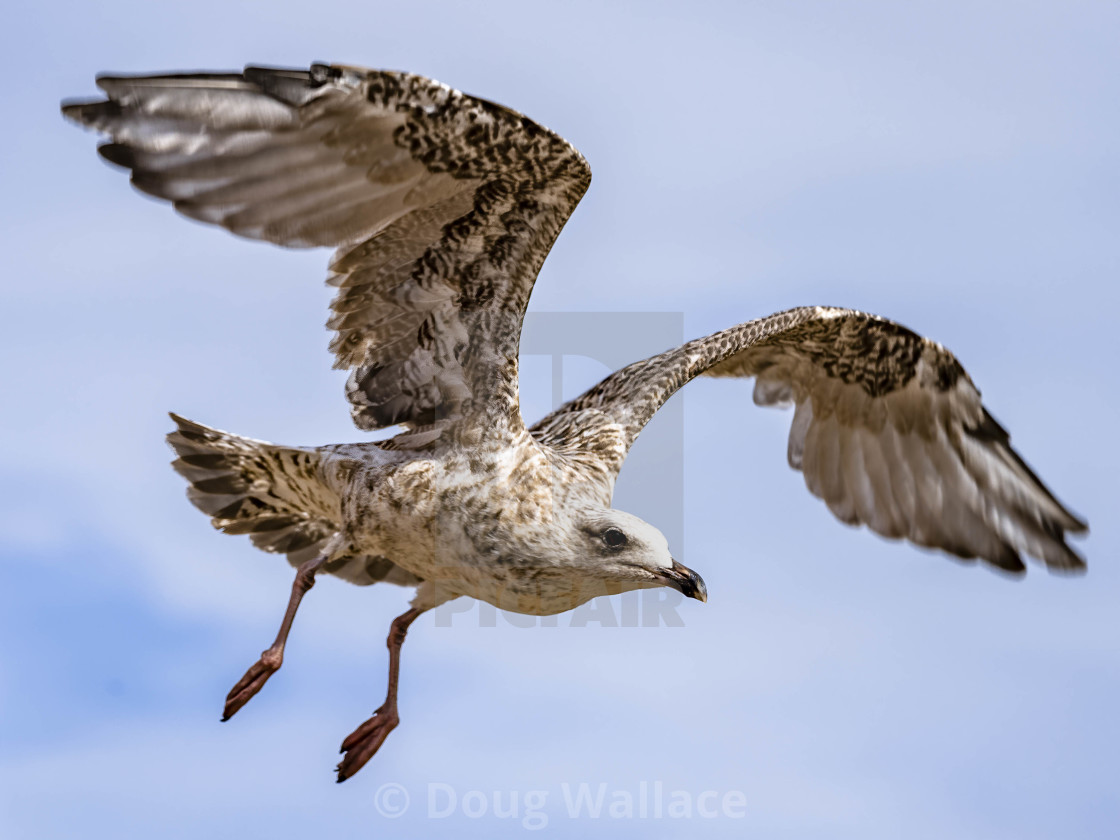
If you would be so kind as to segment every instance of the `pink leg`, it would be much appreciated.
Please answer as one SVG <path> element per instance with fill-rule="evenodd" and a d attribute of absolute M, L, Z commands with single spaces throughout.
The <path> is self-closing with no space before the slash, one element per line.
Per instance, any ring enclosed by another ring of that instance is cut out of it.
<path fill-rule="evenodd" d="M 231 690 L 227 696 L 222 721 L 228 720 L 252 698 L 281 666 L 285 644 L 293 621 L 303 596 L 313 587 L 315 574 L 329 559 L 329 554 L 324 554 L 302 564 L 299 568 L 292 586 L 290 600 L 277 636 L 273 644 L 263 652 L 260 658 L 245 674 Z"/>
<path fill-rule="evenodd" d="M 345 754 L 337 768 L 337 781 L 341 782 L 358 772 L 377 751 L 390 733 L 398 725 L 397 694 L 399 674 L 400 651 L 409 626 L 424 610 L 414 607 L 396 618 L 392 623 L 387 642 L 389 653 L 389 676 L 386 700 L 375 712 L 373 716 L 363 723 L 343 741 L 340 752 Z"/>

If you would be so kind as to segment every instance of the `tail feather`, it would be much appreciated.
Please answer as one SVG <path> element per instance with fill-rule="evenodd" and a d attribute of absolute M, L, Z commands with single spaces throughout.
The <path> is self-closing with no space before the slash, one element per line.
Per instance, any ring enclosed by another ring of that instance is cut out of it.
<path fill-rule="evenodd" d="M 281 446 L 240 436 L 204 426 L 171 413 L 177 427 L 166 439 L 178 456 L 171 466 L 189 482 L 187 497 L 200 510 L 210 516 L 214 527 L 228 534 L 247 534 L 255 546 L 265 551 L 285 554 L 294 567 L 320 554 L 340 528 L 341 515 L 339 498 L 322 479 L 320 467 L 323 455 L 318 449 Z M 323 569 L 328 573 L 361 586 L 382 581 L 404 586 L 418 585 L 422 580 L 384 557 L 364 554 L 342 545 Z"/>
<path fill-rule="evenodd" d="M 171 414 L 178 427 L 166 439 L 178 456 L 172 467 L 189 482 L 187 496 L 195 506 L 210 517 L 215 528 L 230 534 L 248 534 L 254 545 L 265 551 L 289 554 L 309 555 L 339 529 L 339 500 L 320 477 L 320 454 L 316 449 L 280 446 L 223 432 Z"/>

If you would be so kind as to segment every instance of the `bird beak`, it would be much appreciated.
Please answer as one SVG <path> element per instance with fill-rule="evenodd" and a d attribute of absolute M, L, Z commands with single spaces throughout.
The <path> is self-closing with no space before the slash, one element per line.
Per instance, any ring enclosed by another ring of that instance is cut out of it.
<path fill-rule="evenodd" d="M 707 590 L 703 579 L 694 571 L 673 560 L 673 565 L 669 568 L 658 573 L 666 585 L 676 589 L 687 597 L 694 598 L 702 602 L 707 602 Z"/>

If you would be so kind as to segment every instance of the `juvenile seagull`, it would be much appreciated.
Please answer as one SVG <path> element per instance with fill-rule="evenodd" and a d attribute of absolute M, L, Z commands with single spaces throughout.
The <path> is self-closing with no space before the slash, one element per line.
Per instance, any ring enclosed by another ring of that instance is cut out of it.
<path fill-rule="evenodd" d="M 225 533 L 246 534 L 264 551 L 283 553 L 298 570 L 277 639 L 227 695 L 224 719 L 236 713 L 280 666 L 295 610 L 320 571 L 363 585 L 382 581 L 417 587 L 411 607 L 390 625 L 388 692 L 384 704 L 343 742 L 339 782 L 361 769 L 396 725 L 400 649 L 408 627 L 424 611 L 463 595 L 509 610 L 541 616 L 566 611 L 602 593 L 666 585 L 703 602 L 707 591 L 699 575 L 675 561 L 658 529 L 610 506 L 615 479 L 639 431 L 674 392 L 696 376 L 753 377 L 756 404 L 795 406 L 787 460 L 841 521 L 1022 574 L 1024 554 L 1057 571 L 1080 571 L 1085 563 L 1065 542 L 1087 526 L 1061 505 L 1010 446 L 1007 432 L 988 414 L 970 377 L 947 349 L 889 320 L 847 309 L 804 306 L 745 323 L 623 368 L 527 429 L 518 404 L 518 344 L 525 308 L 542 261 L 591 180 L 587 162 L 567 141 L 515 111 L 412 74 L 316 64 L 308 71 L 248 67 L 243 73 L 98 78 L 105 100 L 63 104 L 63 115 L 110 137 L 98 150 L 108 161 L 131 170 L 131 183 L 194 219 L 287 247 L 335 247 L 328 283 L 338 288 L 329 322 L 337 367 L 351 370 L 345 392 L 359 429 L 404 428 L 391 440 L 307 448 L 281 446 L 237 436 L 172 415 L 178 427 L 168 437 L 191 501 Z"/>

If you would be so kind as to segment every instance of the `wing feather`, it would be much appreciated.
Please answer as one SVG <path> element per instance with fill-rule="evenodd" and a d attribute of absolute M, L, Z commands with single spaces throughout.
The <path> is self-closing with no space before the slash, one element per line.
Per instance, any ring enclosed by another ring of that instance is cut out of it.
<path fill-rule="evenodd" d="M 64 115 L 109 137 L 99 150 L 108 161 L 132 170 L 132 183 L 143 192 L 171 202 L 184 216 L 288 247 L 335 247 L 328 282 L 340 289 L 332 305 L 336 366 L 353 370 L 346 389 L 356 425 L 370 430 L 398 423 L 444 428 L 453 423 L 467 438 L 514 433 L 522 427 L 517 402 L 516 361 L 522 319 L 537 272 L 557 235 L 589 184 L 591 173 L 581 155 L 561 138 L 518 113 L 415 75 L 317 64 L 308 71 L 248 67 L 241 73 L 103 77 L 97 81 L 107 100 L 63 104 Z"/>
<path fill-rule="evenodd" d="M 863 524 L 887 538 L 901 538 L 966 559 L 978 557 L 1005 571 L 1023 572 L 1021 554 L 1039 559 L 1051 570 L 1076 571 L 1085 563 L 1066 543 L 1066 534 L 1084 532 L 1088 526 L 1062 506 L 1010 445 L 1010 438 L 982 405 L 979 392 L 954 356 L 941 346 L 885 319 L 850 310 L 810 307 L 779 313 L 693 342 L 621 370 L 548 417 L 531 430 L 543 444 L 568 446 L 572 432 L 567 417 L 597 416 L 626 430 L 628 442 L 611 464 L 617 472 L 628 447 L 657 408 L 682 385 L 697 375 L 755 377 L 754 403 L 766 406 L 795 405 L 787 448 L 789 465 L 802 471 L 806 485 L 843 523 Z"/>

